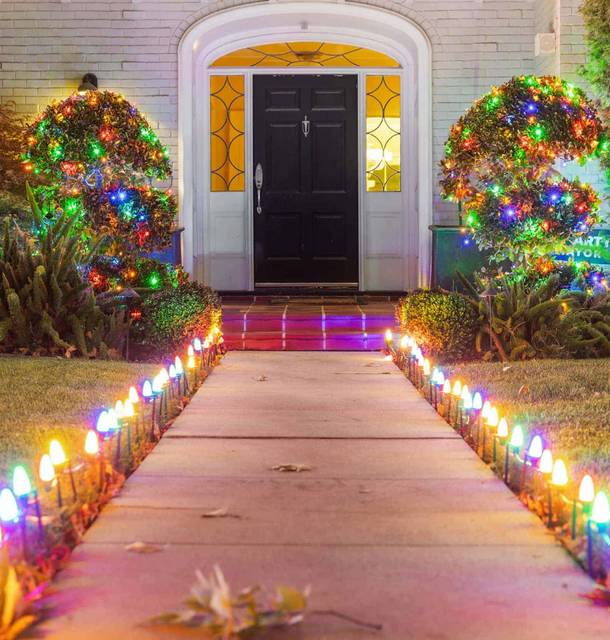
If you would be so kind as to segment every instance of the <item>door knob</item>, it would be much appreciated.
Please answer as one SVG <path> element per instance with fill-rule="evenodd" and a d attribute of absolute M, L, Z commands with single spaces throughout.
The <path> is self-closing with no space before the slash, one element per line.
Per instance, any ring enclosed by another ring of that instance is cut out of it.
<path fill-rule="evenodd" d="M 254 176 L 255 185 L 257 192 L 257 205 L 256 210 L 258 215 L 262 214 L 261 199 L 261 192 L 263 184 L 263 169 L 261 163 L 257 163 Z"/>

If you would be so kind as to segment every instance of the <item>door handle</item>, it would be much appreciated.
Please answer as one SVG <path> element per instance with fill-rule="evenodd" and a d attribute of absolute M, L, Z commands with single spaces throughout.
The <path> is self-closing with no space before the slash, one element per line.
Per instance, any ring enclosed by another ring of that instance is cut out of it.
<path fill-rule="evenodd" d="M 256 211 L 259 216 L 262 213 L 261 200 L 261 192 L 263 185 L 263 169 L 261 163 L 257 163 L 254 176 L 255 185 L 257 192 L 257 204 Z"/>
<path fill-rule="evenodd" d="M 310 122 L 307 115 L 305 115 L 303 120 L 301 124 L 302 124 L 302 131 L 305 138 L 307 138 L 309 134 L 310 130 Z"/>

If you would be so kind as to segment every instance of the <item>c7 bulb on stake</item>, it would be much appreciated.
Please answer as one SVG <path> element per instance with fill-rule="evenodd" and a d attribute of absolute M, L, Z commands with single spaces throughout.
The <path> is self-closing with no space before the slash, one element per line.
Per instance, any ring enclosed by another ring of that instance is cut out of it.
<path fill-rule="evenodd" d="M 597 531 L 601 533 L 605 532 L 610 522 L 610 506 L 607 495 L 603 491 L 599 491 L 595 496 L 591 511 L 591 515 L 587 521 L 587 564 L 590 576 L 596 579 L 593 552 L 593 529 L 592 525 L 595 524 Z"/>

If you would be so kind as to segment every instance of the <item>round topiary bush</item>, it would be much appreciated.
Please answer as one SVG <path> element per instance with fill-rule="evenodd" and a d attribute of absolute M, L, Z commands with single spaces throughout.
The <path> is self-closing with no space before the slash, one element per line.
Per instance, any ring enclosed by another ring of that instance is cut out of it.
<path fill-rule="evenodd" d="M 221 316 L 220 300 L 215 291 L 196 282 L 188 282 L 175 287 L 171 287 L 148 296 L 142 304 L 142 315 L 138 332 L 143 345 L 157 349 L 157 353 L 172 352 L 183 346 L 197 336 L 203 339 L 209 332 L 212 327 L 220 324 Z"/>
<path fill-rule="evenodd" d="M 479 325 L 478 314 L 471 302 L 464 295 L 437 290 L 416 290 L 401 298 L 397 306 L 397 316 L 402 332 L 407 333 L 418 341 L 427 354 L 435 356 L 444 361 L 448 361 L 473 358 L 475 351 L 475 340 Z"/>

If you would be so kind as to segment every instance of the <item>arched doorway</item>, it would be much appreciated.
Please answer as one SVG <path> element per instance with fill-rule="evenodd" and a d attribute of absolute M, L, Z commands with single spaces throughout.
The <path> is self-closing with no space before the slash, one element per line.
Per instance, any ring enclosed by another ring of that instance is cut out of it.
<path fill-rule="evenodd" d="M 361 290 L 400 290 L 427 282 L 431 204 L 430 47 L 420 28 L 402 17 L 377 9 L 322 3 L 281 3 L 247 6 L 213 15 L 190 28 L 180 44 L 180 186 L 185 268 L 196 277 L 221 290 L 254 290 L 258 286 L 302 284 L 343 286 Z M 319 126 L 315 118 L 333 111 L 330 103 L 295 108 L 289 95 L 335 96 L 342 106 L 326 124 L 325 134 L 341 131 L 341 140 L 348 139 L 348 148 L 337 151 L 341 144 L 327 146 L 316 155 L 304 155 L 297 171 L 312 188 L 283 199 L 270 196 L 272 166 L 263 167 L 263 214 L 257 216 L 256 164 L 262 164 L 256 154 L 276 159 L 275 175 L 290 183 L 289 166 L 297 166 L 289 138 L 263 133 L 280 131 L 279 121 L 264 117 L 264 105 L 271 94 L 284 97 L 266 112 L 277 116 L 284 107 L 284 131 L 299 132 L 299 145 L 326 139 L 326 135 L 307 134 Z M 354 180 L 344 201 L 328 194 L 340 191 L 333 182 L 340 174 Z M 317 168 L 322 176 L 316 185 L 311 173 Z M 327 184 L 326 197 L 319 195 L 321 183 Z M 309 197 L 297 205 L 294 199 Z M 337 164 L 343 168 L 334 176 Z"/>

